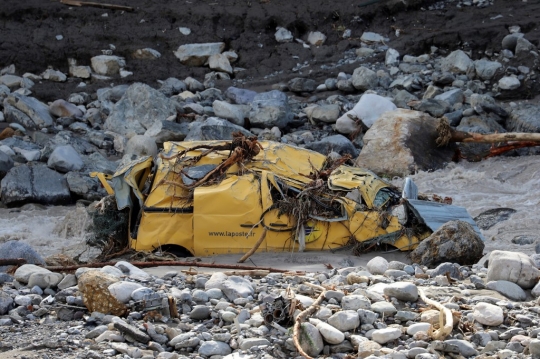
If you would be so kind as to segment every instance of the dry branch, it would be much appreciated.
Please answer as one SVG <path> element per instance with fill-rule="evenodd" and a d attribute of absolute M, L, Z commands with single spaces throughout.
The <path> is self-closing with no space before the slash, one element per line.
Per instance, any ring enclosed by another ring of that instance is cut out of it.
<path fill-rule="evenodd" d="M 438 125 L 437 129 L 439 136 L 436 141 L 438 146 L 444 146 L 451 142 L 477 143 L 526 142 L 534 142 L 540 144 L 540 133 L 502 133 L 484 134 L 458 131 L 450 127 L 446 119 L 441 119 Z"/>
<path fill-rule="evenodd" d="M 266 236 L 267 230 L 267 228 L 265 227 L 262 232 L 260 237 L 256 243 L 254 245 L 247 253 L 243 255 L 239 261 L 238 259 L 238 263 L 244 263 L 259 247 L 264 240 Z"/>
<path fill-rule="evenodd" d="M 175 261 L 166 261 L 168 262 L 159 261 L 157 262 L 130 262 L 135 266 L 141 268 L 155 267 L 164 265 L 171 266 L 190 266 L 212 268 L 243 270 L 267 270 L 274 273 L 278 272 L 281 273 L 288 272 L 288 270 L 268 267 L 262 267 L 239 265 L 208 263 Z M 96 268 L 100 268 L 107 265 L 115 266 L 116 262 L 102 262 L 98 263 L 91 263 L 72 266 L 62 266 L 44 267 L 49 270 L 54 271 L 74 271 L 81 267 Z"/>
<path fill-rule="evenodd" d="M 296 321 L 293 330 L 293 340 L 296 348 L 301 355 L 308 359 L 312 359 L 312 357 L 307 354 L 302 348 L 299 340 L 302 321 L 308 316 L 314 313 L 318 308 L 320 304 L 324 298 L 326 291 L 326 289 L 320 286 L 313 285 L 311 284 L 310 286 L 322 291 L 319 296 L 313 304 L 303 311 L 296 317 Z"/>
<path fill-rule="evenodd" d="M 27 263 L 26 259 L 20 258 L 9 258 L 5 259 L 0 259 L 0 266 L 15 265 L 22 265 Z"/>
<path fill-rule="evenodd" d="M 61 3 L 68 5 L 82 7 L 80 6 L 85 6 L 96 7 L 114 10 L 133 11 L 135 11 L 133 7 L 119 5 L 104 3 L 93 2 L 74 0 L 60 0 Z"/>
<path fill-rule="evenodd" d="M 427 304 L 436 307 L 440 312 L 440 329 L 429 332 L 433 340 L 444 340 L 447 336 L 451 334 L 453 326 L 453 316 L 451 310 L 447 308 L 440 303 L 430 299 L 426 297 L 426 296 L 422 289 L 419 288 L 418 292 L 421 299 Z"/>

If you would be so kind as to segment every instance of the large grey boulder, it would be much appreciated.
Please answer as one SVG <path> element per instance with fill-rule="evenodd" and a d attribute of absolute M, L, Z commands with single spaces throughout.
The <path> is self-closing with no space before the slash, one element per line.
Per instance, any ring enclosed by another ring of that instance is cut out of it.
<path fill-rule="evenodd" d="M 172 100 L 168 99 L 160 92 L 147 85 L 140 83 L 135 83 L 128 88 L 126 92 L 116 104 L 112 112 L 105 122 L 105 129 L 124 135 L 133 134 L 137 134 L 142 135 L 157 121 L 165 120 L 172 115 L 176 115 L 176 109 Z"/>
<path fill-rule="evenodd" d="M 72 171 L 78 171 L 83 168 L 84 164 L 80 156 L 74 148 L 70 145 L 56 147 L 50 156 L 47 163 L 48 167 L 56 170 L 56 171 L 64 173 Z"/>
<path fill-rule="evenodd" d="M 232 140 L 232 134 L 236 132 L 240 132 L 246 136 L 253 136 L 253 134 L 242 127 L 236 125 L 226 120 L 214 117 L 210 117 L 202 122 L 195 122 L 191 124 L 189 132 L 184 140 L 187 141 L 196 141 L 219 140 Z"/>
<path fill-rule="evenodd" d="M 128 140 L 124 154 L 125 155 L 135 155 L 136 157 L 149 156 L 157 156 L 158 150 L 155 140 L 151 137 L 143 135 L 136 135 Z"/>
<path fill-rule="evenodd" d="M 466 265 L 476 264 L 483 255 L 484 242 L 469 223 L 457 220 L 448 222 L 442 226 L 427 238 L 420 242 L 416 249 L 411 252 L 411 259 L 413 262 L 428 266 L 434 266 L 441 263 L 450 262 Z"/>
<path fill-rule="evenodd" d="M 336 120 L 336 129 L 339 133 L 346 134 L 352 133 L 357 127 L 354 119 L 360 119 L 365 126 L 369 128 L 384 113 L 388 111 L 392 111 L 397 109 L 396 105 L 393 102 L 386 98 L 375 94 L 364 94 L 353 108 L 342 116 Z"/>
<path fill-rule="evenodd" d="M 144 136 L 152 137 L 158 145 L 168 141 L 180 141 L 184 140 L 186 136 L 189 131 L 189 125 L 186 123 L 177 123 L 172 121 L 166 120 L 159 120 L 154 123 L 144 134 Z"/>
<path fill-rule="evenodd" d="M 467 73 L 471 71 L 474 67 L 474 63 L 466 53 L 461 50 L 456 50 L 451 53 L 445 58 L 441 62 L 441 70 L 454 73 Z"/>
<path fill-rule="evenodd" d="M 2 179 L 14 165 L 14 162 L 12 158 L 7 154 L 2 151 L 0 151 L 0 179 Z"/>
<path fill-rule="evenodd" d="M 250 90 L 246 89 L 242 89 L 234 87 L 230 87 L 224 92 L 225 97 L 235 104 L 243 104 L 241 105 L 251 104 L 257 94 L 257 92 Z"/>
<path fill-rule="evenodd" d="M 319 141 L 312 142 L 306 145 L 306 148 L 318 152 L 322 154 L 327 155 L 332 152 L 338 153 L 341 155 L 348 154 L 354 157 L 358 155 L 358 150 L 354 146 L 352 142 L 346 137 L 342 135 L 338 134 L 338 135 L 329 136 L 323 138 Z"/>
<path fill-rule="evenodd" d="M 376 73 L 372 70 L 368 68 L 362 66 L 354 70 L 351 80 L 353 87 L 358 90 L 365 91 L 376 88 L 378 85 L 378 78 Z"/>
<path fill-rule="evenodd" d="M 181 45 L 173 54 L 179 59 L 182 64 L 189 66 L 202 66 L 208 61 L 209 57 L 215 54 L 220 54 L 225 48 L 225 43 L 221 42 L 215 43 L 209 43 L 191 44 Z"/>
<path fill-rule="evenodd" d="M 512 282 L 517 284 L 524 289 L 533 288 L 537 282 L 540 275 L 540 271 L 534 265 L 534 263 L 530 257 L 523 253 L 506 251 L 495 250 L 490 253 L 487 278 L 488 281 L 495 281 L 502 280 Z"/>
<path fill-rule="evenodd" d="M 120 100 L 124 95 L 130 86 L 127 84 L 118 85 L 113 87 L 109 87 L 98 89 L 96 92 L 99 101 L 103 102 L 106 101 L 116 102 Z"/>
<path fill-rule="evenodd" d="M 532 104 L 518 104 L 514 109 L 513 107 L 510 117 L 506 121 L 506 128 L 511 132 L 519 132 L 540 133 L 540 118 L 538 114 L 540 110 L 540 106 Z"/>
<path fill-rule="evenodd" d="M 159 90 L 161 92 L 166 96 L 169 97 L 187 90 L 187 88 L 186 83 L 176 78 L 171 77 L 161 82 L 161 86 Z"/>
<path fill-rule="evenodd" d="M 496 61 L 491 61 L 484 59 L 476 60 L 474 63 L 476 74 L 480 79 L 485 80 L 489 80 L 493 78 L 498 70 L 502 68 L 502 64 Z"/>
<path fill-rule="evenodd" d="M 324 104 L 322 105 L 317 105 L 311 106 L 305 109 L 306 113 L 310 119 L 316 122 L 335 123 L 339 116 L 340 109 L 338 104 Z"/>
<path fill-rule="evenodd" d="M 249 107 L 245 105 L 239 105 L 231 104 L 225 101 L 215 100 L 212 105 L 215 115 L 218 117 L 226 119 L 238 126 L 244 126 L 245 120 L 249 111 Z"/>
<path fill-rule="evenodd" d="M 357 166 L 367 168 L 380 175 L 393 176 L 404 176 L 414 173 L 419 170 L 434 170 L 442 167 L 449 162 L 454 154 L 454 146 L 438 147 L 435 141 L 438 136 L 437 127 L 437 121 L 425 113 L 409 110 L 400 109 L 383 113 L 363 137 L 364 146 L 356 161 Z"/>
<path fill-rule="evenodd" d="M 27 243 L 15 240 L 10 240 L 0 245 L 0 258 L 4 259 L 17 258 L 21 258 L 25 259 L 27 264 L 45 265 L 45 262 L 42 256 Z M 0 266 L 0 272 L 4 272 L 9 266 Z"/>
<path fill-rule="evenodd" d="M 251 104 L 251 109 L 249 115 L 249 119 L 252 126 L 262 128 L 271 128 L 275 126 L 282 128 L 286 127 L 289 122 L 293 119 L 293 114 L 291 111 L 286 93 L 276 90 L 272 90 L 272 91 L 260 93 L 255 96 Z"/>
<path fill-rule="evenodd" d="M 70 192 L 78 198 L 82 198 L 88 200 L 94 201 L 95 200 L 99 200 L 107 195 L 107 193 L 97 178 L 92 178 L 85 173 L 83 174 L 79 172 L 70 172 L 66 174 L 66 178 Z"/>
<path fill-rule="evenodd" d="M 69 203 L 71 200 L 69 189 L 66 179 L 59 173 L 48 168 L 46 164 L 32 162 L 27 164 L 12 168 L 2 180 L 0 184 L 1 189 L 0 191 L 2 202 L 8 205 L 18 205 L 31 202 L 31 203 L 52 204 L 56 205 Z"/>
<path fill-rule="evenodd" d="M 11 106 L 20 111 L 30 118 L 32 122 L 26 125 L 21 123 L 24 126 L 30 129 L 45 128 L 53 125 L 53 119 L 50 114 L 48 106 L 33 97 L 24 96 L 17 93 L 12 93 L 6 97 L 4 101 L 4 106 Z"/>

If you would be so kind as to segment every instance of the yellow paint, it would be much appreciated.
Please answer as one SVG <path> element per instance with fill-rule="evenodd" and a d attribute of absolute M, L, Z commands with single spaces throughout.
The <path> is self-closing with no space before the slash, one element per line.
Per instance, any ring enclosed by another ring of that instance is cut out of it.
<path fill-rule="evenodd" d="M 131 217 L 133 221 L 140 217 L 136 233 L 132 233 L 131 246 L 137 250 L 152 250 L 164 245 L 177 245 L 185 248 L 195 255 L 202 256 L 225 253 L 244 253 L 251 249 L 261 236 L 264 228 L 268 229 L 264 240 L 257 251 L 297 251 L 300 245 L 296 240 L 296 219 L 284 214 L 280 215 L 278 209 L 273 207 L 273 198 L 281 196 L 282 186 L 295 188 L 300 192 L 312 181 L 307 176 L 316 169 L 321 169 L 325 161 L 325 156 L 315 152 L 274 142 L 261 142 L 264 149 L 250 162 L 230 167 L 221 180 L 214 184 L 199 186 L 190 191 L 174 184 L 182 183 L 180 172 L 185 165 L 176 156 L 179 152 L 200 145 L 213 146 L 227 143 L 223 141 L 203 141 L 199 142 L 165 142 L 163 156 L 157 158 L 157 169 L 151 178 L 151 190 L 145 194 L 141 192 L 148 177 L 152 163 L 151 158 L 122 169 L 114 175 L 112 181 L 121 181 L 131 187 L 134 196 L 145 200 L 140 215 L 133 213 Z M 365 203 L 364 209 L 360 211 L 357 203 L 347 198 L 335 198 L 342 206 L 344 220 L 330 221 L 311 218 L 304 223 L 305 235 L 305 250 L 322 250 L 342 247 L 352 239 L 362 242 L 393 233 L 398 235 L 404 231 L 397 219 L 386 212 L 382 214 L 372 209 L 378 190 L 391 186 L 370 172 L 357 168 L 341 166 L 331 174 L 329 181 L 329 188 L 343 193 L 355 189 L 359 190 Z M 218 165 L 229 156 L 229 150 L 216 153 L 211 153 L 197 161 L 196 165 L 212 164 Z M 407 251 L 418 244 L 420 238 L 401 235 L 395 243 L 397 247 Z M 187 152 L 188 157 L 199 156 L 204 149 Z"/>

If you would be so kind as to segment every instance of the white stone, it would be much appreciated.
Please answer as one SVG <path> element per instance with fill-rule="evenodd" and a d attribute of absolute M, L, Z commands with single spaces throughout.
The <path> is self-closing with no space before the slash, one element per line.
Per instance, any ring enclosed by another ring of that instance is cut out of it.
<path fill-rule="evenodd" d="M 369 300 L 365 297 L 362 295 L 348 295 L 343 297 L 341 301 L 341 305 L 343 310 L 350 310 L 367 309 L 367 310 L 371 309 L 371 304 Z"/>
<path fill-rule="evenodd" d="M 338 312 L 333 315 L 328 319 L 328 323 L 337 329 L 343 332 L 355 329 L 360 325 L 360 321 L 359 316 L 357 312 L 352 310 L 343 310 L 345 311 Z"/>
<path fill-rule="evenodd" d="M 415 284 L 408 282 L 395 282 L 397 283 L 392 283 L 387 286 L 384 290 L 384 294 L 391 297 L 394 297 L 399 300 L 407 302 L 415 302 L 418 298 L 418 289 Z"/>
<path fill-rule="evenodd" d="M 320 322 L 316 327 L 319 331 L 326 342 L 330 344 L 337 344 L 341 343 L 345 339 L 345 335 L 339 330 L 328 324 L 323 322 Z"/>
<path fill-rule="evenodd" d="M 480 302 L 475 305 L 473 312 L 473 318 L 481 324 L 491 326 L 497 326 L 503 323 L 504 319 L 504 314 L 503 310 L 499 306 L 483 302 Z"/>
<path fill-rule="evenodd" d="M 109 76 L 119 74 L 121 68 L 126 67 L 125 59 L 121 57 L 109 55 L 100 55 L 91 58 L 91 64 L 92 68 L 97 74 L 102 75 Z"/>
<path fill-rule="evenodd" d="M 385 58 L 385 62 L 386 66 L 394 66 L 399 64 L 399 57 L 400 55 L 398 51 L 394 49 L 390 48 L 389 48 L 386 53 Z"/>
<path fill-rule="evenodd" d="M 275 38 L 277 42 L 282 43 L 292 42 L 294 38 L 291 32 L 283 27 L 279 27 L 275 30 L 277 30 L 275 34 Z"/>
<path fill-rule="evenodd" d="M 191 34 L 191 29 L 186 27 L 179 27 L 179 29 L 180 33 L 186 36 Z"/>
<path fill-rule="evenodd" d="M 327 37 L 322 33 L 318 31 L 314 32 L 310 32 L 308 35 L 308 39 L 307 42 L 311 44 L 311 45 L 318 46 L 323 45 L 326 40 Z"/>
<path fill-rule="evenodd" d="M 378 256 L 369 261 L 366 266 L 368 270 L 371 274 L 378 275 L 382 275 L 388 269 L 389 265 L 388 261 L 385 258 Z"/>
<path fill-rule="evenodd" d="M 31 275 L 35 273 L 52 273 L 50 270 L 43 268 L 33 264 L 25 264 L 17 268 L 17 269 L 14 274 L 14 277 L 18 282 L 26 284 L 28 281 Z"/>
<path fill-rule="evenodd" d="M 131 298 L 132 293 L 137 289 L 142 288 L 142 285 L 138 283 L 123 281 L 111 284 L 108 288 L 110 293 L 119 301 L 123 303 L 128 303 Z"/>
<path fill-rule="evenodd" d="M 489 259 L 489 266 L 487 276 L 487 281 L 505 280 L 516 283 L 524 289 L 533 288 L 537 282 L 540 272 L 534 265 L 530 257 L 523 253 L 506 251 L 495 250 L 491 252 Z"/>
<path fill-rule="evenodd" d="M 473 62 L 467 54 L 461 50 L 456 50 L 451 53 L 445 58 L 441 62 L 441 70 L 456 73 L 467 73 L 473 68 L 474 64 Z"/>
<path fill-rule="evenodd" d="M 375 330 L 372 334 L 372 340 L 380 344 L 384 344 L 388 342 L 399 338 L 402 334 L 400 329 L 396 328 L 383 328 L 385 329 L 381 329 Z"/>
<path fill-rule="evenodd" d="M 225 55 L 221 54 L 214 54 L 209 57 L 209 67 L 214 70 L 227 73 L 232 74 L 233 72 L 232 68 L 228 59 Z"/>
<path fill-rule="evenodd" d="M 411 336 L 420 331 L 425 332 L 427 332 L 431 326 L 431 324 L 429 323 L 417 323 L 410 325 L 407 329 L 407 334 Z"/>
<path fill-rule="evenodd" d="M 384 42 L 386 39 L 382 36 L 376 33 L 370 32 L 364 32 L 362 35 L 360 40 L 364 42 Z"/>
<path fill-rule="evenodd" d="M 505 90 L 513 90 L 518 88 L 522 85 L 521 84 L 518 78 L 511 76 L 505 76 L 500 79 L 498 83 L 499 88 Z"/>

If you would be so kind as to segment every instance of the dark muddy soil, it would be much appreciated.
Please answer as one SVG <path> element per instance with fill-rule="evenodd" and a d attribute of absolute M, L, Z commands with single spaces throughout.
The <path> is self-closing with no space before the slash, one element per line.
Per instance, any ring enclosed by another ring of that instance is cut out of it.
<path fill-rule="evenodd" d="M 76 58 L 79 65 L 89 65 L 91 57 L 98 55 L 111 44 L 116 47 L 114 54 L 126 57 L 128 71 L 132 71 L 133 75 L 124 79 L 114 78 L 114 84 L 140 81 L 158 87 L 157 81 L 171 77 L 184 78 L 191 75 L 201 81 L 210 70 L 206 67 L 186 67 L 179 62 L 173 53 L 181 44 L 224 41 L 229 49 L 238 52 L 239 59 L 235 66 L 247 69 L 235 75 L 235 80 L 243 80 L 241 87 L 262 88 L 299 76 L 308 76 L 317 80 L 334 77 L 341 71 L 351 72 L 359 63 L 340 67 L 330 66 L 340 60 L 346 50 L 360 47 L 359 38 L 364 31 L 372 31 L 390 38 L 388 45 L 403 54 L 417 55 L 430 52 L 431 45 L 446 51 L 460 48 L 472 51 L 473 58 L 481 58 L 486 50 L 497 52 L 509 26 L 519 25 L 529 41 L 538 46 L 540 39 L 540 5 L 538 1 L 494 0 L 494 4 L 483 8 L 473 7 L 457 8 L 458 1 L 410 1 L 406 8 L 401 1 L 391 1 L 279 0 L 199 0 L 181 1 L 159 0 L 94 0 L 134 7 L 132 12 L 89 7 L 72 7 L 55 0 L 2 0 L 0 4 L 0 67 L 15 64 L 20 75 L 26 72 L 39 74 L 49 66 L 68 73 L 68 58 Z M 329 36 L 324 46 L 307 48 L 298 43 L 278 44 L 273 36 L 277 26 L 287 27 L 298 38 L 306 39 L 309 31 L 320 31 Z M 42 82 L 32 89 L 35 96 L 43 100 L 54 100 L 75 91 L 80 79 L 71 79 L 64 83 Z M 146 46 L 162 53 L 162 58 L 153 61 L 134 59 L 131 53 Z M 85 91 L 90 92 L 110 84 L 101 82 L 89 83 Z M 307 61 L 309 65 L 300 72 L 292 70 L 296 65 Z M 193 31 L 187 36 L 181 34 L 178 27 L 188 27 Z M 353 31 L 350 39 L 341 38 L 345 28 Z M 57 40 L 56 35 L 63 35 L 63 40 Z M 399 28 L 400 37 L 395 36 Z"/>

